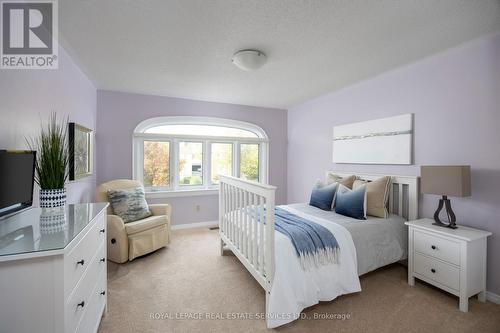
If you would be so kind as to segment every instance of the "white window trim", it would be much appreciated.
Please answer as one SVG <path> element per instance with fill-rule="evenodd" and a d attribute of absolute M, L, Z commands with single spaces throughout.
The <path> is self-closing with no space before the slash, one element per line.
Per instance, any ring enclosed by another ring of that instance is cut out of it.
<path fill-rule="evenodd" d="M 142 122 L 135 128 L 133 136 L 133 179 L 143 181 L 143 142 L 150 140 L 170 142 L 170 186 L 151 191 L 146 188 L 148 198 L 161 198 L 206 195 L 214 195 L 218 193 L 218 184 L 212 183 L 211 174 L 211 143 L 231 143 L 233 148 L 233 175 L 240 177 L 239 155 L 240 151 L 240 144 L 259 144 L 259 182 L 268 184 L 269 159 L 269 143 L 268 136 L 262 128 L 254 124 L 228 119 L 208 117 L 175 116 L 177 117 L 159 117 L 148 119 Z M 179 141 L 203 142 L 203 185 L 180 185 L 178 177 L 179 151 Z M 156 126 L 173 124 L 209 125 L 231 127 L 250 131 L 256 134 L 258 138 L 209 136 L 185 135 L 171 135 L 144 133 L 147 129 Z"/>

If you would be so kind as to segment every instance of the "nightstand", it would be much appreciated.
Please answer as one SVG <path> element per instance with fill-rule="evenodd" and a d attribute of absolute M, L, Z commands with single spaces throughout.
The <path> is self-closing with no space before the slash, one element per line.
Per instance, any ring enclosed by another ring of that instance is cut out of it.
<path fill-rule="evenodd" d="M 468 312 L 468 297 L 478 294 L 479 301 L 484 302 L 486 297 L 486 271 L 487 237 L 493 233 L 459 225 L 458 230 L 433 225 L 433 219 L 422 219 L 413 221 L 405 222 L 409 227 L 409 237 L 408 280 L 409 285 L 413 286 L 417 278 L 459 297 L 459 309 L 464 312 Z"/>

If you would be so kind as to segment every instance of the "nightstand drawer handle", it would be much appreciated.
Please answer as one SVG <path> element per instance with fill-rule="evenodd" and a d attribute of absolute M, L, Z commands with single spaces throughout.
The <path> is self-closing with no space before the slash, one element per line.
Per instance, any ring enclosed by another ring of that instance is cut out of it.
<path fill-rule="evenodd" d="M 81 302 L 77 304 L 77 308 L 81 307 L 82 309 L 85 305 L 85 303 L 86 302 L 82 301 Z"/>
<path fill-rule="evenodd" d="M 433 267 L 431 270 L 432 273 L 436 273 L 436 271 Z"/>
<path fill-rule="evenodd" d="M 103 295 L 103 297 L 106 293 L 107 292 L 103 291 L 99 293 L 101 294 L 99 295 Z"/>
<path fill-rule="evenodd" d="M 77 265 L 82 265 L 83 266 L 85 262 L 84 259 L 79 260 L 81 261 L 77 261 Z"/>
<path fill-rule="evenodd" d="M 101 257 L 100 262 L 104 262 L 107 260 L 104 258 L 102 258 Z"/>
<path fill-rule="evenodd" d="M 434 250 L 436 250 L 437 247 L 434 245 L 433 245 L 430 247 Z"/>
<path fill-rule="evenodd" d="M 100 233 L 104 233 L 105 231 L 104 227 L 103 229 L 100 229 Z"/>

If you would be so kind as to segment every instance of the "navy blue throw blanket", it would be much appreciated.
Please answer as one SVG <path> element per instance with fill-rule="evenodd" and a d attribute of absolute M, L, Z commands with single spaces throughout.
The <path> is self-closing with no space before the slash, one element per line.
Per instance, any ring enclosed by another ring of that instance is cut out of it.
<path fill-rule="evenodd" d="M 333 234 L 326 228 L 321 225 L 308 220 L 282 209 L 277 207 L 275 210 L 275 230 L 287 236 L 291 241 L 294 247 L 303 269 L 308 269 L 322 265 L 338 262 L 338 256 L 339 246 L 337 241 Z"/>

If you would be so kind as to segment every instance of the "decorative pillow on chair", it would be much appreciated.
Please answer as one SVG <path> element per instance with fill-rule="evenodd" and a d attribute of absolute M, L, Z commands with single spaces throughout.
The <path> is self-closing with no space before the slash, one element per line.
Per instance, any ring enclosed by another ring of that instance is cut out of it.
<path fill-rule="evenodd" d="M 367 205 L 367 215 L 384 218 L 388 218 L 388 212 L 386 206 L 388 200 L 389 192 L 391 181 L 391 177 L 385 176 L 369 182 L 362 180 L 355 180 L 353 184 L 353 189 L 359 188 L 361 186 L 366 186 Z"/>
<path fill-rule="evenodd" d="M 309 204 L 323 210 L 330 211 L 332 206 L 332 202 L 334 201 L 335 195 L 338 185 L 338 183 L 334 183 L 326 185 L 322 181 L 317 181 L 312 191 Z"/>
<path fill-rule="evenodd" d="M 366 219 L 366 196 L 367 192 L 366 189 L 366 185 L 359 186 L 358 188 L 352 190 L 341 184 L 340 184 L 336 194 L 336 205 L 335 212 L 339 214 L 351 217 L 358 219 Z"/>
<path fill-rule="evenodd" d="M 121 189 L 111 189 L 107 191 L 109 201 L 113 210 L 114 214 L 119 216 L 126 223 L 143 219 L 152 215 L 146 202 L 144 188 L 140 187 L 135 188 Z"/>

